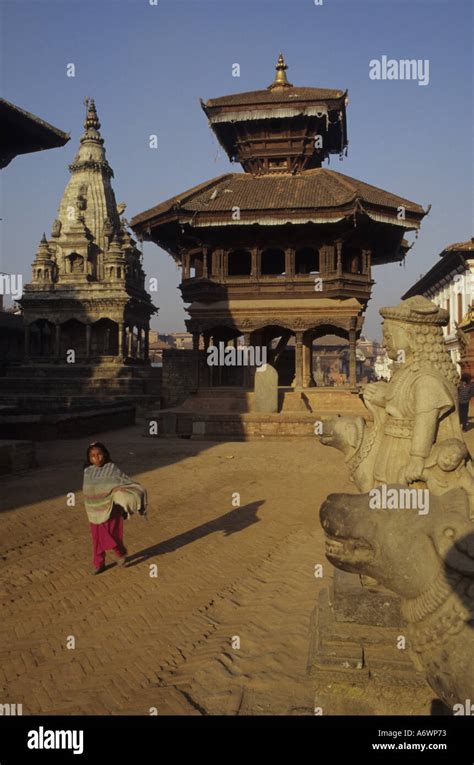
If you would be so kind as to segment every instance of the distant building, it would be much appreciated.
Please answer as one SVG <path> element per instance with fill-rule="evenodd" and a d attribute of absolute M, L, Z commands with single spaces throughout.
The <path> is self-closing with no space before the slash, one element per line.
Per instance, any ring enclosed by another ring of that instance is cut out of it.
<path fill-rule="evenodd" d="M 193 349 L 193 337 L 192 333 L 188 332 L 178 332 L 176 333 L 171 333 L 168 337 L 173 339 L 177 349 Z"/>
<path fill-rule="evenodd" d="M 461 357 L 463 353 L 473 361 L 465 361 L 474 375 L 474 343 L 472 339 L 472 332 L 474 324 L 469 318 L 472 312 L 473 292 L 474 257 L 474 237 L 467 241 L 447 246 L 440 254 L 440 258 L 430 270 L 423 276 L 403 295 L 403 299 L 416 295 L 422 295 L 435 303 L 449 312 L 449 323 L 447 327 L 443 328 L 446 346 L 450 352 L 453 362 L 461 368 Z M 457 330 L 458 324 L 466 335 L 469 347 L 464 350 L 462 334 Z"/>
<path fill-rule="evenodd" d="M 149 357 L 152 364 L 161 364 L 162 362 L 163 350 L 171 349 L 176 347 L 171 335 L 163 335 L 155 331 L 150 331 L 149 353 Z"/>

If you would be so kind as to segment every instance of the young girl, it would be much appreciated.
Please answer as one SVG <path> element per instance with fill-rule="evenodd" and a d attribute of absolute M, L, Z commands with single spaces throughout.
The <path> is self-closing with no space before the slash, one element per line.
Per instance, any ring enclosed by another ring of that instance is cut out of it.
<path fill-rule="evenodd" d="M 93 442 L 88 446 L 84 471 L 83 489 L 85 506 L 90 524 L 93 546 L 93 574 L 101 574 L 105 569 L 105 551 L 112 549 L 118 558 L 118 565 L 125 566 L 127 551 L 123 543 L 123 520 L 132 514 L 137 512 L 146 518 L 147 500 L 146 490 L 123 473 L 111 459 L 108 449 L 103 443 Z"/>

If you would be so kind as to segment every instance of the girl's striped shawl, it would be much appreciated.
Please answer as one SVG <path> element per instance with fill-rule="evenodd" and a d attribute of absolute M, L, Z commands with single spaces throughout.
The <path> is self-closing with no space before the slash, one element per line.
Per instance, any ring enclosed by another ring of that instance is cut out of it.
<path fill-rule="evenodd" d="M 109 519 L 114 503 L 114 490 L 120 490 L 120 503 L 127 512 L 131 513 L 139 510 L 146 511 L 147 505 L 147 494 L 145 489 L 139 484 L 135 482 L 128 476 L 113 462 L 109 462 L 102 467 L 91 466 L 84 469 L 84 475 L 83 490 L 85 506 L 89 521 L 95 524 L 103 523 Z"/>

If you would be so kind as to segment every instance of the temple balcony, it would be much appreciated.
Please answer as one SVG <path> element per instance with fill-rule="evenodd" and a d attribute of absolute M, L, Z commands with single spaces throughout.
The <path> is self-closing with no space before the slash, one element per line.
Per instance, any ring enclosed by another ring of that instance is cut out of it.
<path fill-rule="evenodd" d="M 282 298 L 296 295 L 330 297 L 355 297 L 363 301 L 369 300 L 373 283 L 370 273 L 361 274 L 341 271 L 329 271 L 317 273 L 288 275 L 287 274 L 243 276 L 233 276 L 189 277 L 181 282 L 180 287 L 184 302 L 213 302 L 232 297 L 245 299 L 256 296 L 273 296 L 278 293 Z"/>

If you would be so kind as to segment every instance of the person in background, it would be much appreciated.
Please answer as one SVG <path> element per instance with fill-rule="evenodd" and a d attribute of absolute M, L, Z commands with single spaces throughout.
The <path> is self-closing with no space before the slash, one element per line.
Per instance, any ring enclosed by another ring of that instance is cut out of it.
<path fill-rule="evenodd" d="M 463 431 L 467 431 L 470 398 L 474 395 L 471 377 L 468 373 L 463 373 L 461 376 L 461 380 L 458 391 L 459 403 L 459 414 L 461 426 Z"/>

